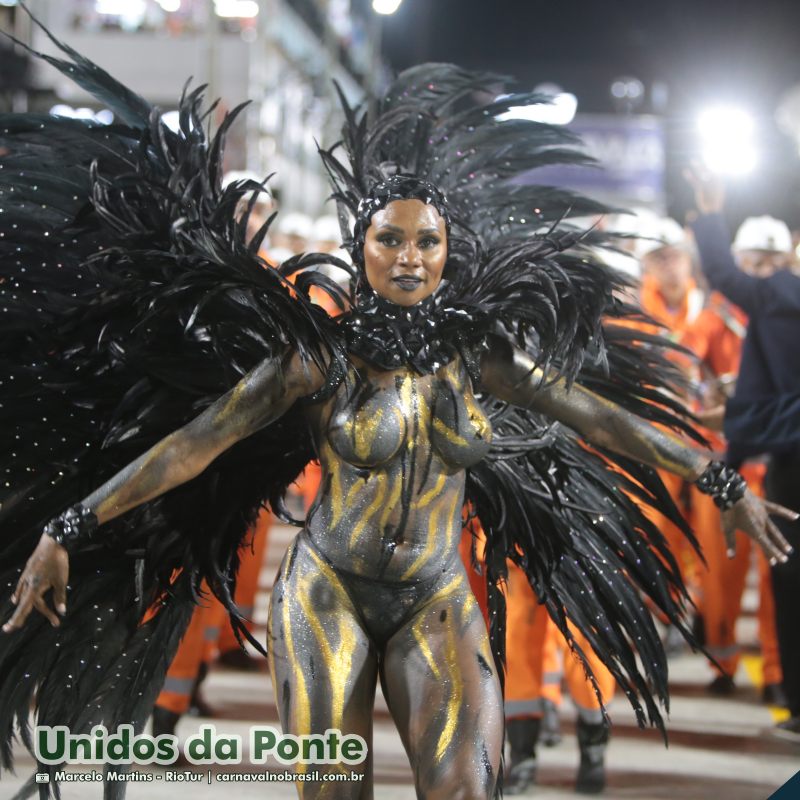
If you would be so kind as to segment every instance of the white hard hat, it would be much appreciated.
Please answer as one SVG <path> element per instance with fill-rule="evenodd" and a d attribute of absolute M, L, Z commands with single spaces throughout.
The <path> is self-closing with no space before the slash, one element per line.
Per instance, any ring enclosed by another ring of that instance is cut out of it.
<path fill-rule="evenodd" d="M 288 236 L 297 236 L 307 240 L 311 238 L 313 223 L 311 219 L 308 215 L 298 212 L 291 212 L 277 217 L 277 230 L 281 233 Z"/>
<path fill-rule="evenodd" d="M 638 235 L 642 227 L 648 221 L 655 220 L 658 216 L 653 212 L 647 209 L 640 209 L 629 213 L 625 212 L 608 214 L 603 219 L 605 224 L 603 229 L 611 235 L 624 236 Z"/>
<path fill-rule="evenodd" d="M 318 218 L 313 222 L 312 239 L 316 242 L 331 242 L 340 243 L 342 238 L 338 218 L 332 215 L 326 215 Z"/>
<path fill-rule="evenodd" d="M 329 253 L 329 255 L 333 256 L 346 263 L 352 264 L 352 260 L 350 254 L 345 250 L 341 248 L 337 248 Z"/>
<path fill-rule="evenodd" d="M 752 250 L 760 250 L 787 253 L 792 252 L 792 238 L 788 226 L 782 221 L 769 216 L 747 218 L 738 229 L 733 244 L 733 250 L 737 252 Z"/>
<path fill-rule="evenodd" d="M 268 251 L 269 259 L 275 264 L 280 264 L 292 257 L 295 254 L 287 248 L 279 247 L 270 247 Z"/>
<path fill-rule="evenodd" d="M 640 259 L 657 250 L 669 246 L 687 249 L 689 245 L 686 232 L 680 224 L 671 218 L 646 215 L 642 217 L 642 223 L 637 232 L 639 237 L 636 248 L 636 254 Z"/>

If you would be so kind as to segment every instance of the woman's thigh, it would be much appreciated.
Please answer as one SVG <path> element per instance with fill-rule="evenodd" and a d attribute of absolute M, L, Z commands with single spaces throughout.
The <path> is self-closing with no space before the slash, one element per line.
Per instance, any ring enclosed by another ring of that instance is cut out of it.
<path fill-rule="evenodd" d="M 452 576 L 388 643 L 381 668 L 382 685 L 414 770 L 418 797 L 428 800 L 485 799 L 493 796 L 499 767 L 503 741 L 502 693 L 491 655 L 485 623 L 461 569 Z"/>
<path fill-rule="evenodd" d="M 297 782 L 298 792 L 302 798 L 357 798 L 361 800 L 372 797 L 372 760 L 370 756 L 373 706 L 377 672 L 376 652 L 362 627 L 352 602 L 339 577 L 309 544 L 302 532 L 290 547 L 281 566 L 272 594 L 268 627 L 268 642 L 273 685 L 283 731 L 294 735 L 323 734 L 330 729 L 361 736 L 367 744 L 367 759 L 360 764 L 324 764 L 311 768 L 326 772 L 343 772 L 355 778 L 349 782 Z M 304 767 L 298 763 L 294 771 L 303 771 Z"/>

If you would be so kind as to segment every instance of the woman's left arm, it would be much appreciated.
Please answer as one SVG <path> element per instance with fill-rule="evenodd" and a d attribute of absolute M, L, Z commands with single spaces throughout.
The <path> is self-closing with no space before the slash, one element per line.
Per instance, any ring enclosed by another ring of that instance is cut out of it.
<path fill-rule="evenodd" d="M 530 356 L 502 337 L 492 336 L 481 363 L 481 380 L 485 389 L 501 400 L 545 414 L 575 430 L 589 442 L 653 467 L 669 471 L 693 483 L 706 475 L 712 463 L 711 453 L 688 446 L 683 439 L 669 431 L 656 427 L 578 384 L 568 387 L 563 378 L 545 384 L 543 373 Z M 771 561 L 786 561 L 791 547 L 767 515 L 776 514 L 793 520 L 799 518 L 796 513 L 775 504 L 762 501 L 747 489 L 739 500 L 722 514 L 729 551 L 733 550 L 736 529 L 742 530 L 760 544 Z"/>

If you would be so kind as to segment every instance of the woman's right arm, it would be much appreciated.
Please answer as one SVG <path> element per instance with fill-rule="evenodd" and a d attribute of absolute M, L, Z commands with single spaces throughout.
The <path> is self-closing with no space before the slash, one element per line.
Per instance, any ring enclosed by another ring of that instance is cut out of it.
<path fill-rule="evenodd" d="M 188 424 L 163 439 L 82 501 L 83 506 L 92 510 L 101 524 L 190 480 L 202 473 L 211 462 L 238 441 L 247 437 L 286 412 L 297 399 L 308 392 L 309 384 L 299 363 L 282 364 L 280 359 L 270 359 L 263 362 L 243 378 L 235 387 Z"/>
<path fill-rule="evenodd" d="M 316 391 L 325 381 L 319 369 L 301 362 L 300 357 L 294 354 L 283 359 L 278 358 L 266 360 L 244 377 L 235 387 L 188 424 L 166 437 L 83 500 L 80 505 L 94 513 L 100 525 L 143 503 L 153 499 L 199 475 L 212 461 L 238 441 L 245 438 L 282 415 L 301 397 Z M 44 533 L 37 547 L 27 563 L 11 599 L 16 606 L 15 612 L 2 629 L 6 633 L 22 626 L 33 607 L 45 615 L 53 625 L 59 625 L 59 618 L 44 600 L 44 594 L 52 588 L 55 608 L 62 616 L 66 611 L 66 588 L 68 576 L 68 557 L 65 548 Z"/>

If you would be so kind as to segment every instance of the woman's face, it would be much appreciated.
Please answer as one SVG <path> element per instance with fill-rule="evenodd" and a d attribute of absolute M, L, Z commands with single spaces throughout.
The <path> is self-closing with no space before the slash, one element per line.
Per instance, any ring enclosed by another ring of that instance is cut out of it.
<path fill-rule="evenodd" d="M 431 295 L 439 285 L 447 257 L 447 240 L 445 223 L 436 208 L 417 199 L 394 200 L 372 216 L 365 238 L 364 249 L 364 263 L 367 280 L 375 292 L 383 298 L 400 306 L 413 306 Z"/>

